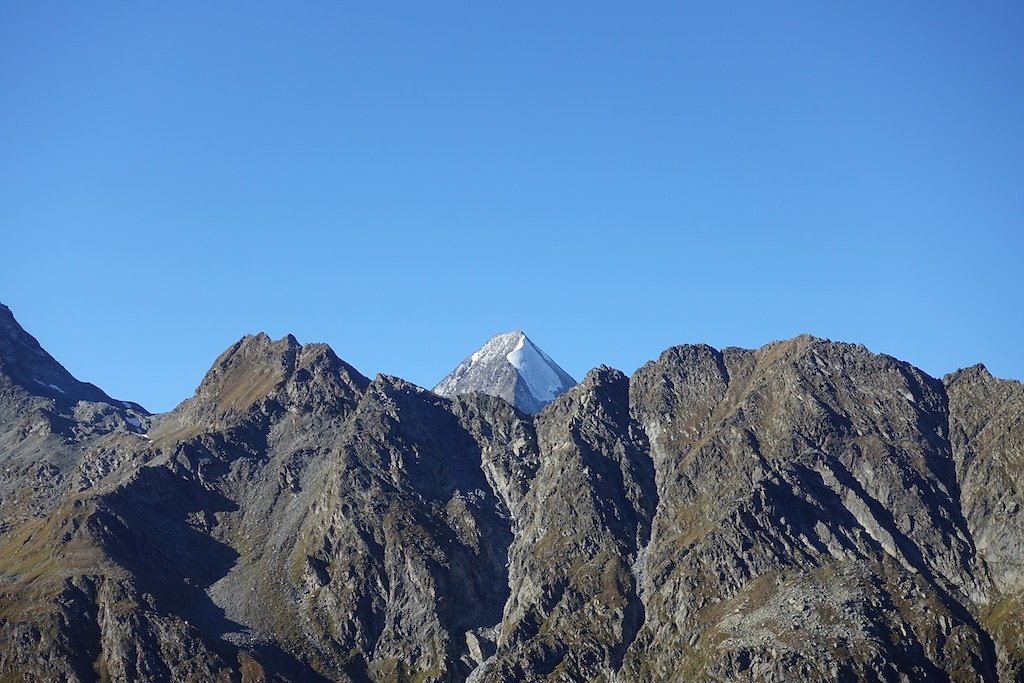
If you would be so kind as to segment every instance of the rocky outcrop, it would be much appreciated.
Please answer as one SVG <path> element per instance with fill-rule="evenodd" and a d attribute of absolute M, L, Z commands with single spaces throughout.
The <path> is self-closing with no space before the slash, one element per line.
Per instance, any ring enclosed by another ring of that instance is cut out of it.
<path fill-rule="evenodd" d="M 999 657 L 1000 678 L 1004 680 L 1018 680 L 1024 667 L 1024 597 L 1024 513 L 1022 509 L 1024 490 L 1024 387 L 1020 383 L 993 378 L 983 366 L 979 365 L 952 374 L 944 378 L 949 397 L 950 415 L 950 438 L 961 494 L 961 506 L 970 538 L 976 546 L 980 561 L 977 569 L 986 590 L 976 601 L 981 622 L 992 633 Z"/>
<path fill-rule="evenodd" d="M 561 397 L 536 420 L 540 466 L 524 499 L 515 509 L 515 539 L 509 551 L 509 582 L 511 593 L 498 631 L 497 653 L 476 672 L 473 680 L 535 680 L 550 674 L 588 680 L 599 671 L 616 671 L 644 616 L 630 567 L 647 538 L 656 502 L 652 467 L 645 451 L 646 439 L 630 416 L 628 405 L 628 379 L 620 372 L 603 367 L 591 372 L 582 382 Z"/>
<path fill-rule="evenodd" d="M 11 379 L 0 437 L 0 465 L 14 469 L 0 511 L 0 680 L 391 681 L 1020 680 L 1024 671 L 1020 463 L 1024 448 L 1024 390 L 977 367 L 937 380 L 890 356 L 806 336 L 752 350 L 672 347 L 630 377 L 601 366 L 530 418 L 503 400 L 476 392 L 447 399 L 393 377 L 365 378 L 326 347 L 258 336 L 243 338 L 216 361 L 194 396 L 170 413 L 152 418 L 133 408 L 83 400 L 63 406 Z M 47 454 L 29 467 L 26 454 Z"/>

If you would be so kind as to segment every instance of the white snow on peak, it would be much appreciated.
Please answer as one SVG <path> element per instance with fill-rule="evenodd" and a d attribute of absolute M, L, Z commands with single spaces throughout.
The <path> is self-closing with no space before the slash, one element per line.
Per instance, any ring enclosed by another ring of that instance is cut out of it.
<path fill-rule="evenodd" d="M 511 332 L 498 334 L 493 337 L 482 347 L 471 355 L 469 361 L 473 364 L 490 362 L 498 359 L 502 356 L 507 356 L 512 348 L 521 343 L 521 340 L 526 337 L 520 330 Z"/>
<path fill-rule="evenodd" d="M 41 386 L 48 387 L 64 395 L 66 392 L 63 388 L 59 386 L 54 384 L 41 381 L 37 379 L 33 379 L 32 381 Z"/>
<path fill-rule="evenodd" d="M 495 335 L 480 348 L 469 356 L 435 386 L 434 392 L 443 396 L 449 396 L 478 391 L 501 397 L 525 411 L 535 413 L 544 405 L 572 386 L 574 382 L 554 361 L 529 340 L 520 329 Z"/>
<path fill-rule="evenodd" d="M 550 402 L 567 388 L 562 381 L 552 366 L 552 361 L 520 332 L 517 346 L 506 355 L 507 360 L 511 363 L 525 383 L 530 392 L 539 402 Z"/>

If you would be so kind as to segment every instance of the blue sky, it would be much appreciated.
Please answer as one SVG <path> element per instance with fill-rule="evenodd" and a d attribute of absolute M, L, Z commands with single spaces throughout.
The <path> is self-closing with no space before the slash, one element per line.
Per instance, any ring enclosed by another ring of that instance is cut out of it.
<path fill-rule="evenodd" d="M 303 342 L 324 341 L 365 374 L 388 372 L 429 387 L 493 333 L 520 327 L 577 379 L 601 362 L 630 372 L 673 343 L 752 346 L 804 332 L 854 342 L 903 358 L 936 376 L 981 360 L 995 375 L 1024 379 L 1020 348 L 1024 317 L 1024 3 L 1010 2 L 811 3 L 303 3 L 72 3 L 7 2 L 0 5 L 0 160 L 1 302 L 75 375 L 155 410 L 166 410 L 191 394 L 215 356 L 244 333 L 294 334 Z"/>

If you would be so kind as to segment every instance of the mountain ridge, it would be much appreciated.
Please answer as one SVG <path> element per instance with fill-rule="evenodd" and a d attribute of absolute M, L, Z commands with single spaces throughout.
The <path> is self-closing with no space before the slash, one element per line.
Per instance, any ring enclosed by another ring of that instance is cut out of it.
<path fill-rule="evenodd" d="M 937 379 L 893 357 L 806 335 L 752 349 L 673 346 L 629 376 L 602 365 L 532 416 L 482 392 L 445 398 L 395 377 L 365 378 L 325 346 L 255 335 L 242 338 L 216 360 L 191 399 L 147 423 L 148 438 L 107 413 L 103 423 L 45 396 L 32 406 L 65 426 L 48 434 L 26 430 L 20 404 L 0 395 L 0 543 L 0 679 L 452 681 L 727 680 L 1016 680 L 1024 673 L 1021 465 L 1024 449 L 1024 387 L 974 366 Z"/>

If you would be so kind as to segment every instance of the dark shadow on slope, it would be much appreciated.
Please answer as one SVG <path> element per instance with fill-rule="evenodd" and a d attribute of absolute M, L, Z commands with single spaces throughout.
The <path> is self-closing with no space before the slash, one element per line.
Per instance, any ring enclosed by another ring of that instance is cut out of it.
<path fill-rule="evenodd" d="M 813 545 L 813 551 L 796 547 L 813 566 L 821 566 L 823 557 L 831 557 L 828 548 L 819 540 L 815 527 L 820 522 L 827 527 L 844 550 L 860 554 L 856 546 L 847 536 L 847 532 L 862 528 L 855 516 L 847 509 L 842 500 L 824 481 L 818 473 L 803 466 L 798 466 L 789 471 L 801 482 L 800 489 L 811 492 L 816 503 L 793 494 L 793 486 L 784 480 L 779 482 L 765 481 L 760 484 L 764 492 L 763 500 L 754 499 L 757 504 L 752 508 L 751 513 L 774 512 L 776 517 L 784 517 L 792 528 L 791 532 L 784 528 L 765 528 L 751 516 L 743 516 L 744 525 L 761 534 L 759 541 L 769 547 L 783 566 L 799 564 L 791 549 L 784 546 L 780 534 L 786 534 L 794 541 L 797 534 L 801 534 Z M 916 667 L 925 667 L 923 674 L 930 680 L 942 680 L 948 676 L 925 655 L 925 647 L 913 630 L 901 638 L 890 632 L 878 615 L 866 614 L 872 624 L 885 630 L 875 634 L 880 642 L 889 643 L 889 654 L 895 663 L 906 672 L 913 673 Z M 895 607 L 891 603 L 882 607 L 881 611 L 896 612 Z M 875 585 L 887 600 L 888 595 L 881 585 Z M 877 551 L 884 553 L 880 546 Z"/>
<path fill-rule="evenodd" d="M 580 558 L 592 561 L 598 552 L 614 554 L 605 558 L 599 590 L 602 596 L 621 598 L 624 604 L 617 634 L 605 633 L 594 649 L 584 648 L 571 653 L 572 666 L 585 669 L 605 664 L 613 670 L 620 669 L 626 653 L 646 622 L 646 606 L 640 598 L 641 590 L 635 564 L 641 550 L 650 540 L 651 526 L 658 504 L 654 465 L 645 431 L 631 415 L 629 400 L 629 379 L 619 371 L 603 367 L 590 372 L 573 391 L 572 402 L 564 405 L 570 412 L 558 414 L 557 408 L 541 417 L 551 431 L 548 438 L 571 443 L 572 458 L 581 469 L 582 479 L 562 479 L 560 484 L 570 490 L 580 489 L 596 514 L 599 527 L 592 530 L 594 537 L 603 539 L 599 547 L 575 547 Z M 555 581 L 550 575 L 545 578 L 545 592 L 538 606 L 543 620 L 551 613 L 568 587 L 575 593 L 580 589 L 573 580 Z M 600 598 L 587 587 L 576 599 Z M 598 657 L 600 661 L 587 662 L 589 657 Z M 557 524 L 559 517 L 547 521 Z M 595 624 L 598 633 L 604 628 Z"/>
<path fill-rule="evenodd" d="M 237 662 L 241 648 L 224 639 L 225 634 L 248 631 L 246 627 L 227 618 L 223 609 L 215 604 L 206 591 L 214 583 L 228 573 L 239 557 L 234 549 L 212 537 L 209 532 L 216 524 L 216 514 L 235 511 L 238 507 L 224 496 L 207 488 L 196 478 L 190 478 L 161 466 L 142 468 L 131 482 L 101 499 L 97 510 L 95 531 L 109 556 L 132 574 L 139 593 L 154 596 L 157 610 L 186 620 L 204 636 L 209 647 L 230 662 Z M 324 680 L 308 666 L 274 644 L 254 642 L 245 648 L 254 654 L 268 673 L 281 674 L 299 680 Z M 208 465 L 214 469 L 224 464 L 215 462 Z M 212 469 L 203 474 L 214 476 Z"/>
<path fill-rule="evenodd" d="M 650 541 L 652 523 L 659 504 L 654 463 L 650 453 L 650 445 L 642 427 L 631 415 L 629 404 L 628 379 L 623 375 L 620 380 L 607 383 L 600 398 L 610 422 L 609 432 L 622 435 L 622 450 L 612 448 L 610 454 L 600 452 L 578 433 L 572 434 L 580 449 L 583 460 L 589 464 L 605 463 L 600 480 L 592 480 L 603 524 L 621 541 L 634 564 L 631 568 L 622 625 L 621 641 L 609 650 L 610 665 L 613 670 L 619 670 L 626 655 L 646 621 L 646 605 L 640 596 L 642 592 L 636 567 L 645 560 L 640 554 Z"/>
<path fill-rule="evenodd" d="M 508 584 L 507 553 L 512 541 L 511 521 L 500 513 L 504 506 L 482 471 L 481 444 L 453 412 L 450 401 L 393 378 L 378 377 L 356 411 L 352 439 L 343 445 L 345 468 L 340 495 L 348 499 L 347 488 L 366 478 L 360 489 L 380 487 L 374 508 L 349 513 L 378 529 L 415 563 L 425 566 L 443 599 L 435 602 L 433 595 L 422 596 L 434 605 L 445 629 L 450 635 L 446 654 L 454 676 L 469 675 L 461 660 L 468 652 L 464 633 L 498 624 L 510 593 Z M 386 576 L 387 585 L 403 584 L 402 576 Z M 388 605 L 385 609 L 402 609 L 397 605 Z M 352 501 L 362 495 L 352 491 Z"/>
<path fill-rule="evenodd" d="M 920 550 L 914 542 L 900 531 L 891 512 L 878 501 L 868 494 L 857 479 L 839 462 L 830 458 L 828 464 L 839 483 L 848 488 L 865 503 L 875 520 L 889 533 L 897 547 L 908 561 L 958 619 L 969 626 L 979 635 L 985 653 L 981 661 L 986 667 L 981 673 L 986 681 L 997 681 L 995 666 L 997 659 L 994 643 L 988 633 L 967 609 L 947 591 L 926 562 Z M 824 481 L 819 473 L 800 467 L 796 473 L 826 506 L 833 519 L 823 521 L 830 523 L 838 522 L 850 529 L 862 527 L 840 498 Z M 808 536 L 812 536 L 814 531 L 808 531 Z"/>

